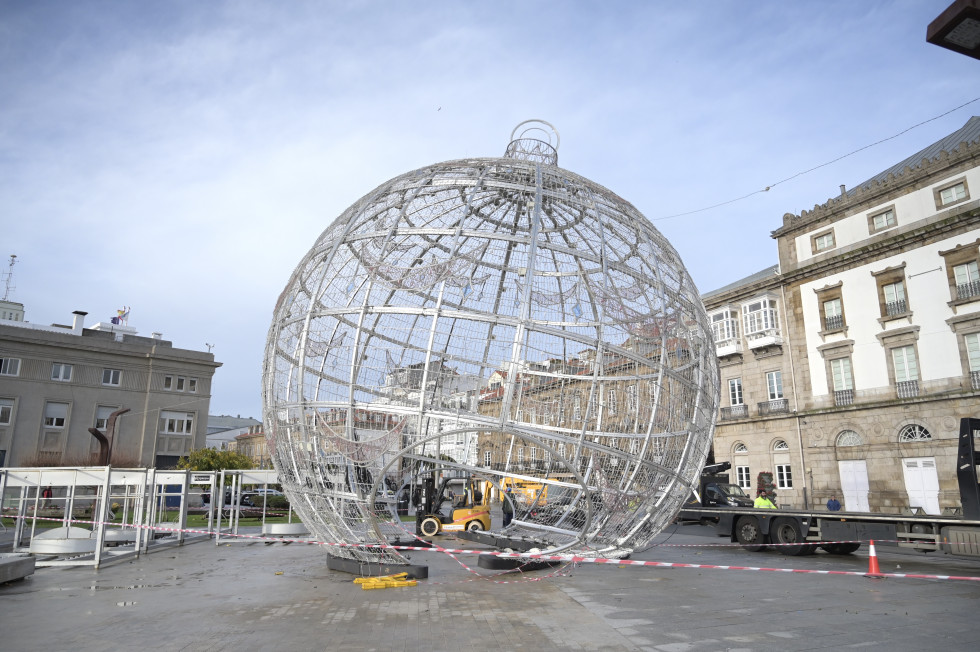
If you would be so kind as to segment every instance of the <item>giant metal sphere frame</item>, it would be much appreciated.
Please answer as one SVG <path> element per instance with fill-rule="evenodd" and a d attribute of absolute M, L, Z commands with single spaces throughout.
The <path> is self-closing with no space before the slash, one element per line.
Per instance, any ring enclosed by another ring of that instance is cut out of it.
<path fill-rule="evenodd" d="M 275 307 L 266 345 L 263 379 L 264 425 L 272 458 L 287 497 L 316 537 L 339 545 L 332 553 L 359 561 L 400 562 L 402 555 L 383 546 L 414 533 L 414 525 L 399 518 L 415 500 L 420 477 L 478 479 L 495 518 L 491 528 L 502 537 L 530 540 L 541 549 L 610 556 L 642 548 L 670 522 L 689 495 L 709 452 L 719 398 L 718 366 L 710 325 L 696 288 L 675 250 L 636 208 L 606 188 L 557 166 L 557 132 L 545 121 L 528 121 L 516 127 L 503 157 L 466 159 L 436 164 L 395 177 L 356 202 L 326 229 L 292 274 Z M 495 514 L 507 500 L 514 519 L 505 527 Z"/>

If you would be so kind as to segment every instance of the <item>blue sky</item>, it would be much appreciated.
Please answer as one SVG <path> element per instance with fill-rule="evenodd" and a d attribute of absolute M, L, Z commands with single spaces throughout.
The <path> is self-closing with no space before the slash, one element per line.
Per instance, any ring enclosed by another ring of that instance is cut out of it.
<path fill-rule="evenodd" d="M 130 305 L 130 324 L 146 335 L 158 330 L 177 347 L 204 350 L 207 342 L 223 366 L 215 376 L 211 413 L 261 417 L 260 375 L 264 341 L 277 296 L 303 254 L 342 210 L 385 180 L 422 166 L 450 159 L 502 155 L 513 127 L 530 117 L 550 121 L 560 133 L 559 165 L 604 185 L 632 203 L 673 242 L 702 292 L 717 288 L 778 262 L 771 234 L 786 213 L 810 209 L 962 126 L 971 115 L 980 115 L 980 100 L 845 159 L 758 193 L 760 189 L 900 132 L 980 97 L 980 62 L 925 42 L 926 28 L 949 1 L 699 2 L 310 2 L 19 2 L 0 0 L 0 256 L 18 255 L 11 298 L 24 304 L 30 322 L 69 323 L 72 310 L 89 311 L 88 326 Z M 722 207 L 669 218 L 746 196 Z"/>

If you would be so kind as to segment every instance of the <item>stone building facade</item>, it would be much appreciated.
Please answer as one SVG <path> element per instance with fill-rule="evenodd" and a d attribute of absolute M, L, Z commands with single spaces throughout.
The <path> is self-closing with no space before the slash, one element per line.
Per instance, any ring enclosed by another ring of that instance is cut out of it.
<path fill-rule="evenodd" d="M 778 267 L 704 296 L 710 314 L 721 321 L 730 316 L 738 332 L 716 331 L 724 392 L 715 441 L 715 458 L 747 469 L 750 478 L 787 458 L 791 485 L 780 490 L 781 503 L 799 507 L 822 505 L 830 495 L 838 495 L 848 510 L 894 511 L 912 507 L 934 514 L 960 507 L 955 471 L 959 418 L 980 416 L 980 187 L 980 117 L 973 117 L 960 129 L 856 187 L 808 211 L 784 216 L 783 225 L 773 233 L 780 254 Z M 749 306 L 764 293 L 772 299 L 782 340 L 772 357 L 757 355 L 746 332 L 756 324 L 748 319 Z M 786 413 L 763 414 L 764 399 L 772 397 L 772 384 L 761 381 L 769 368 L 782 370 Z M 728 379 L 747 376 L 742 409 L 726 393 Z"/>
<path fill-rule="evenodd" d="M 152 337 L 140 337 L 135 329 L 125 324 L 100 323 L 90 328 L 83 327 L 84 312 L 75 312 L 72 325 L 42 325 L 20 320 L 0 320 L 0 466 L 53 466 L 97 463 L 99 442 L 88 430 L 94 427 L 105 433 L 112 413 L 129 410 L 116 418 L 110 463 L 114 465 L 171 468 L 192 449 L 204 448 L 213 374 L 220 365 L 210 353 L 175 348 L 155 332 Z"/>

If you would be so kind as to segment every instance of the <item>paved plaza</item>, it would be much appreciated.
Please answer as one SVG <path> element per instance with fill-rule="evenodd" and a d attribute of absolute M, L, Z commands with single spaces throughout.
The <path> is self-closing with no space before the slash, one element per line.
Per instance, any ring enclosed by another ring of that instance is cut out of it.
<path fill-rule="evenodd" d="M 523 574 L 479 569 L 475 556 L 411 552 L 413 562 L 429 564 L 430 577 L 415 587 L 363 591 L 348 574 L 326 569 L 324 549 L 317 545 L 226 541 L 169 548 L 103 568 L 40 568 L 30 578 L 0 587 L 0 649 L 9 651 L 48 650 L 457 650 L 813 650 L 817 649 L 974 650 L 980 637 L 980 581 L 902 579 L 697 568 L 660 568 L 586 564 Z M 793 569 L 867 571 L 867 550 L 848 556 L 787 557 L 774 552 L 751 553 L 738 548 L 702 547 L 725 541 L 711 537 L 707 528 L 688 526 L 668 530 L 656 540 L 667 543 L 638 554 L 634 559 L 713 565 L 763 566 Z M 882 572 L 980 576 L 980 561 L 915 554 L 879 544 L 878 553 Z M 441 544 L 465 549 L 476 545 L 444 538 Z"/>

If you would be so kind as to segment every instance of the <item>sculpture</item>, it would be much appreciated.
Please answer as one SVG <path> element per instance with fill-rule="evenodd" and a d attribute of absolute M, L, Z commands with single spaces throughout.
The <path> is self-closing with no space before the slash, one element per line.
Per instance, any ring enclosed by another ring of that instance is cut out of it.
<path fill-rule="evenodd" d="M 720 382 L 710 325 L 696 289 L 674 248 L 632 205 L 601 186 L 557 166 L 558 133 L 547 122 L 528 121 L 516 127 L 504 157 L 456 160 L 420 168 L 384 183 L 350 207 L 326 229 L 294 271 L 276 305 L 266 345 L 263 380 L 265 433 L 284 490 L 305 524 L 322 540 L 354 545 L 334 552 L 357 560 L 398 562 L 399 553 L 377 547 L 413 528 L 397 517 L 419 476 L 430 474 L 477 478 L 497 502 L 505 485 L 515 489 L 514 518 L 502 534 L 534 538 L 544 549 L 610 556 L 644 546 L 671 520 L 689 495 L 709 451 Z"/>

